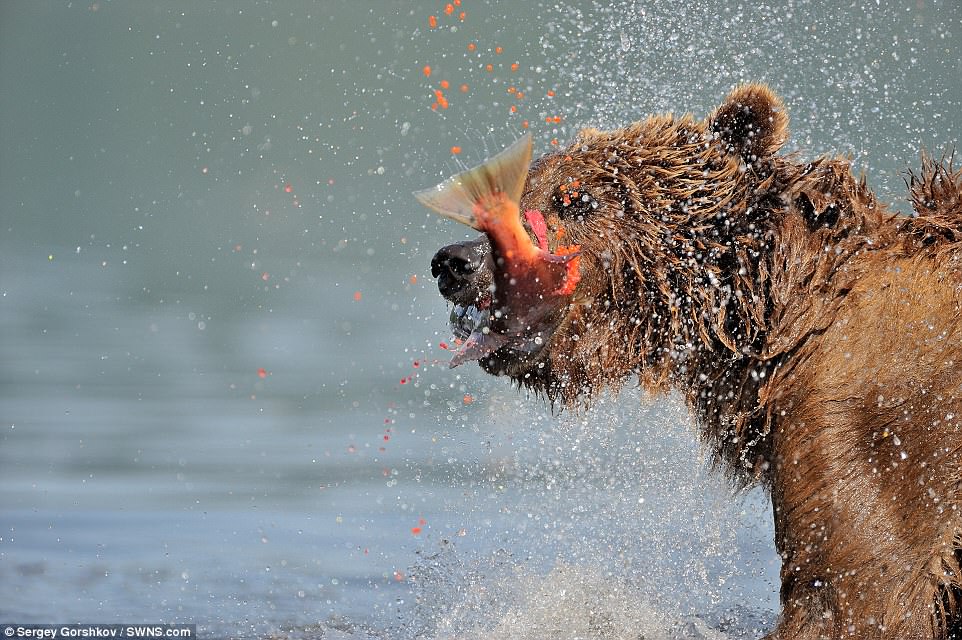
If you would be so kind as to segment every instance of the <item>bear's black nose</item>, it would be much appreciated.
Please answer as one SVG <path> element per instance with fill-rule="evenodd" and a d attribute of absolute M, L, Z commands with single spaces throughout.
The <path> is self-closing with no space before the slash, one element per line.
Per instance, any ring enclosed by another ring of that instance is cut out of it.
<path fill-rule="evenodd" d="M 450 298 L 466 288 L 474 279 L 476 273 L 481 267 L 486 247 L 486 242 L 482 240 L 476 240 L 457 243 L 443 247 L 433 257 L 431 263 L 431 272 L 433 277 L 437 278 L 439 291 L 446 298 Z"/>

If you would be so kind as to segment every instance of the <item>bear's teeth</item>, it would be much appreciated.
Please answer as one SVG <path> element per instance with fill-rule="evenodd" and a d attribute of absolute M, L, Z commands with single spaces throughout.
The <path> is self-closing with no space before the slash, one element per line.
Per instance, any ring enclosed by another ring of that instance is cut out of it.
<path fill-rule="evenodd" d="M 451 312 L 449 321 L 453 334 L 458 338 L 465 340 L 474 332 L 488 324 L 490 317 L 490 313 L 488 309 L 482 310 L 473 304 L 468 306 L 460 305 L 455 305 Z"/>

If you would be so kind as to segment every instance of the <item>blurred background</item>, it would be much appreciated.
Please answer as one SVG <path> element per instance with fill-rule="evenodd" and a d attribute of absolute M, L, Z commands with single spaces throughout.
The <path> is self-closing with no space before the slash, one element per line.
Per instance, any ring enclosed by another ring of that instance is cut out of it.
<path fill-rule="evenodd" d="M 410 196 L 531 131 L 540 153 L 564 143 L 582 126 L 614 127 L 662 110 L 706 115 L 737 82 L 766 81 L 786 99 L 793 125 L 789 152 L 849 154 L 885 203 L 907 211 L 903 177 L 923 148 L 939 156 L 957 146 L 962 126 L 962 11 L 957 0 L 777 1 L 765 4 L 730 1 L 464 2 L 192 2 L 7 0 L 0 4 L 0 620 L 19 622 L 189 622 L 209 637 L 573 637 L 757 637 L 775 618 L 778 570 L 766 497 L 757 490 L 736 497 L 708 470 L 677 398 L 651 402 L 631 388 L 580 414 L 560 413 L 469 366 L 448 370 L 447 311 L 429 274 L 429 259 L 439 246 L 466 237 L 465 229 L 421 210 Z"/>

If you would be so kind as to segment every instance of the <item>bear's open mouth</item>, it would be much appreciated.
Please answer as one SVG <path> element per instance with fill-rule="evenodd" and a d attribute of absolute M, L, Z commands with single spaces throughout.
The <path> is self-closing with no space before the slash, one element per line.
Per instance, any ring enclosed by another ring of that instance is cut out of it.
<path fill-rule="evenodd" d="M 458 346 L 450 366 L 455 367 L 469 360 L 479 360 L 484 368 L 493 367 L 514 370 L 536 360 L 548 343 L 564 317 L 563 313 L 549 322 L 542 322 L 535 326 L 530 326 L 523 332 L 500 333 L 492 324 L 492 301 L 490 297 L 482 297 L 474 303 L 464 304 L 455 303 L 449 317 L 450 327 Z"/>
<path fill-rule="evenodd" d="M 480 307 L 473 304 L 465 305 L 455 304 L 450 315 L 450 327 L 455 337 L 461 340 L 467 340 L 470 335 L 476 331 L 483 331 L 489 328 L 490 320 L 490 300 L 485 301 L 479 301 Z"/>

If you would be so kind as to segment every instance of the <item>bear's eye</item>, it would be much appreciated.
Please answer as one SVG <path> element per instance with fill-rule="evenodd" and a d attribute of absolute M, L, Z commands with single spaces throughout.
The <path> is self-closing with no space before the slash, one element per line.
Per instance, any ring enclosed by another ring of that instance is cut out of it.
<path fill-rule="evenodd" d="M 588 192 L 582 188 L 580 182 L 576 180 L 560 184 L 555 191 L 552 198 L 552 206 L 561 219 L 571 219 L 582 221 L 596 209 L 599 205 L 598 201 Z"/>

